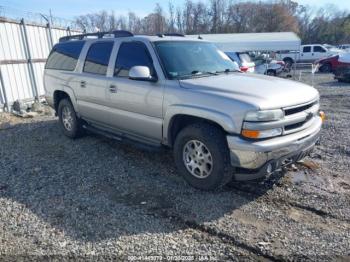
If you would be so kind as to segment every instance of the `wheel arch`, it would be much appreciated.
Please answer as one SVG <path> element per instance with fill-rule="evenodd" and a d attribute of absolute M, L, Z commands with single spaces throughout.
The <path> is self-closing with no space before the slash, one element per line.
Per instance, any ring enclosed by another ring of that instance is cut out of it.
<path fill-rule="evenodd" d="M 235 132 L 235 126 L 233 120 L 227 115 L 220 112 L 215 111 L 201 108 L 184 106 L 176 106 L 167 111 L 164 120 L 163 131 L 164 143 L 169 146 L 172 147 L 176 138 L 176 137 L 180 130 L 189 125 L 194 123 L 203 122 L 208 123 L 217 127 L 227 133 L 231 133 Z"/>
<path fill-rule="evenodd" d="M 53 96 L 53 102 L 55 111 L 57 112 L 59 103 L 62 99 L 67 98 L 69 99 L 72 104 L 75 111 L 77 114 L 77 105 L 74 93 L 72 89 L 70 88 L 65 88 L 64 90 L 60 90 L 60 89 L 54 91 Z"/>

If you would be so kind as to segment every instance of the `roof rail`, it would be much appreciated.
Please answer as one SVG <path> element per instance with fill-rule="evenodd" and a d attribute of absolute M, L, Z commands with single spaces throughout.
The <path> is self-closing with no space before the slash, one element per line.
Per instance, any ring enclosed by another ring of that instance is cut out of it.
<path fill-rule="evenodd" d="M 155 34 L 159 37 L 170 36 L 182 37 L 185 37 L 185 35 L 180 33 L 166 33 L 162 34 Z"/>
<path fill-rule="evenodd" d="M 81 40 L 90 36 L 94 36 L 97 38 L 102 38 L 106 35 L 114 35 L 115 38 L 122 37 L 130 37 L 134 36 L 131 32 L 123 30 L 116 30 L 114 31 L 105 32 L 87 33 L 81 34 L 68 36 L 62 37 L 59 40 L 59 42 L 65 42 L 71 40 Z"/>

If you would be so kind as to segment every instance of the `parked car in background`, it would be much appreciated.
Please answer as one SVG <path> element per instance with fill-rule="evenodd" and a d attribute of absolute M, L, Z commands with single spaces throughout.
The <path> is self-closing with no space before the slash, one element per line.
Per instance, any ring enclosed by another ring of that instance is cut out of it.
<path fill-rule="evenodd" d="M 268 75 L 272 76 L 276 76 L 283 72 L 285 65 L 284 61 L 278 61 L 271 58 L 270 58 L 268 54 L 261 54 L 251 53 L 250 55 L 252 60 L 255 64 L 255 73 Z"/>
<path fill-rule="evenodd" d="M 332 70 L 335 79 L 336 79 L 340 82 L 350 82 L 350 53 L 345 53 L 347 54 L 340 55 L 338 56 L 336 65 Z"/>
<path fill-rule="evenodd" d="M 339 68 L 342 67 L 350 65 L 350 53 L 344 53 L 344 54 L 329 56 L 331 57 L 324 58 L 316 61 L 315 64 L 318 65 L 320 73 L 321 72 L 333 72 Z"/>
<path fill-rule="evenodd" d="M 277 59 L 282 60 L 290 67 L 293 63 L 297 62 L 298 63 L 313 63 L 317 60 L 320 59 L 334 55 L 336 55 L 345 52 L 332 46 L 328 45 L 312 44 L 314 45 L 302 45 L 299 52 L 297 51 L 280 51 L 276 53 L 276 55 Z"/>
<path fill-rule="evenodd" d="M 244 72 L 254 73 L 255 68 L 255 64 L 252 60 L 248 53 L 232 52 L 225 52 L 225 53 L 230 59 L 238 64 L 241 71 Z"/>
<path fill-rule="evenodd" d="M 338 45 L 337 48 L 338 48 L 345 51 L 349 52 L 350 50 L 350 44 L 341 44 L 343 45 Z"/>

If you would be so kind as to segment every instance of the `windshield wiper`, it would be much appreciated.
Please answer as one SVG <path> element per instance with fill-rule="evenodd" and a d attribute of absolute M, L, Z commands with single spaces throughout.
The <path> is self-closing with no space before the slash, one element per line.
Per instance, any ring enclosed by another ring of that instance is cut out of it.
<path fill-rule="evenodd" d="M 218 75 L 218 74 L 217 72 L 203 71 L 202 71 L 195 70 L 191 72 L 191 75 Z"/>
<path fill-rule="evenodd" d="M 180 79 L 195 77 L 201 77 L 205 76 L 218 75 L 218 72 L 203 71 L 195 70 L 190 73 L 192 74 L 185 74 L 178 77 Z"/>
<path fill-rule="evenodd" d="M 240 72 L 240 70 L 234 69 L 226 69 L 222 71 L 216 71 L 216 73 L 227 73 L 236 72 Z"/>

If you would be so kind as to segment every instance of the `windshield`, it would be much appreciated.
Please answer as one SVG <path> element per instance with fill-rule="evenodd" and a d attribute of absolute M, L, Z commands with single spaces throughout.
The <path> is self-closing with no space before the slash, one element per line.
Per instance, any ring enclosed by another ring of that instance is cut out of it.
<path fill-rule="evenodd" d="M 171 79 L 198 77 L 233 71 L 239 71 L 237 64 L 232 62 L 228 56 L 217 48 L 214 44 L 206 42 L 194 41 L 159 41 L 155 42 L 155 46 L 162 62 L 168 77 Z"/>

